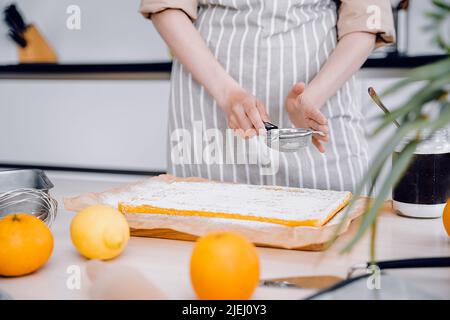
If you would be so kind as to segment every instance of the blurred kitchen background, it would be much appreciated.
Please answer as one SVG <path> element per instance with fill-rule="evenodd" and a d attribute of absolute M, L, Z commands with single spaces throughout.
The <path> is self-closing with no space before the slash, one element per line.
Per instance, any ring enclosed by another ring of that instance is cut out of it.
<path fill-rule="evenodd" d="M 150 22 L 138 14 L 139 0 L 14 0 L 27 23 L 34 23 L 57 54 L 58 64 L 18 64 L 17 44 L 8 36 L 8 25 L 1 19 L 0 28 L 0 167 L 37 166 L 46 168 L 134 173 L 157 173 L 166 171 L 166 147 L 170 65 L 170 54 Z M 430 20 L 424 14 L 434 8 L 429 0 L 412 0 L 408 1 L 392 1 L 393 7 L 402 9 L 399 13 L 399 47 L 375 53 L 358 74 L 361 99 L 367 119 L 367 131 L 373 128 L 380 111 L 369 99 L 366 87 L 371 86 L 380 92 L 403 76 L 409 69 L 443 58 L 443 53 L 432 41 L 433 33 L 424 31 Z M 385 104 L 393 109 L 408 97 L 408 92 L 404 91 L 385 100 Z M 372 141 L 370 151 L 373 156 L 392 131 Z M 68 19 L 80 8 L 80 28 L 72 29 L 77 23 L 67 26 Z M 12 1 L 0 0 L 0 9 L 7 7 Z"/>

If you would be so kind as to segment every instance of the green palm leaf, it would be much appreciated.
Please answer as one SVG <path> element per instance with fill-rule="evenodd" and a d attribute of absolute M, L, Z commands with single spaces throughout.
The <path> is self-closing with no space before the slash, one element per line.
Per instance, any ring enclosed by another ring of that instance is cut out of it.
<path fill-rule="evenodd" d="M 445 11 L 450 12 L 450 4 L 442 0 L 433 0 L 432 3 L 436 6 L 444 10 Z"/>
<path fill-rule="evenodd" d="M 398 82 L 383 92 L 382 96 L 388 96 L 414 83 L 421 82 L 422 86 L 399 108 L 384 116 L 371 135 L 375 136 L 381 132 L 395 120 L 399 120 L 401 124 L 400 128 L 396 130 L 387 144 L 378 152 L 361 182 L 357 186 L 353 197 L 343 214 L 343 218 L 329 244 L 333 242 L 342 228 L 357 200 L 363 193 L 367 185 L 369 190 L 368 195 L 374 198 L 373 202 L 367 203 L 359 227 L 351 241 L 344 247 L 343 252 L 349 252 L 371 227 L 372 232 L 371 239 L 371 260 L 375 262 L 375 249 L 376 221 L 377 215 L 389 193 L 404 173 L 408 166 L 424 131 L 427 130 L 431 133 L 450 124 L 450 102 L 448 98 L 450 79 L 450 56 L 437 62 L 414 69 L 408 74 L 406 78 Z M 444 37 L 438 33 L 444 21 L 450 13 L 450 2 L 442 0 L 432 0 L 437 12 L 428 13 L 432 23 L 436 41 L 445 51 L 450 52 L 450 44 L 446 43 Z M 408 143 L 399 153 L 390 173 L 382 182 L 382 187 L 378 195 L 373 194 L 375 183 L 385 164 L 396 149 L 406 137 L 411 138 L 411 134 L 414 139 Z M 436 119 L 429 119 L 424 112 L 424 107 L 430 102 L 435 102 L 440 113 Z"/>
<path fill-rule="evenodd" d="M 386 146 L 379 152 L 361 183 L 359 184 L 355 193 L 344 215 L 344 219 L 337 228 L 340 230 L 349 213 L 358 199 L 361 195 L 365 185 L 370 184 L 371 191 L 368 195 L 373 195 L 374 180 L 373 175 L 378 176 L 384 164 L 400 142 L 403 139 L 409 134 L 415 133 L 418 138 L 422 130 L 428 129 L 431 133 L 447 125 L 450 121 L 450 103 L 447 103 L 440 115 L 436 120 L 432 121 L 425 119 L 419 119 L 405 124 L 400 127 Z M 367 207 L 363 215 L 361 223 L 355 235 L 342 251 L 347 252 L 351 250 L 356 243 L 360 240 L 367 230 L 375 221 L 377 215 L 390 191 L 402 176 L 407 167 L 419 140 L 417 137 L 416 139 L 408 143 L 399 154 L 397 162 L 392 169 L 391 173 L 383 183 L 381 190 L 371 205 Z M 336 235 L 333 240 L 338 236 Z"/>
<path fill-rule="evenodd" d="M 365 233 L 366 231 L 374 221 L 384 202 L 391 190 L 390 188 L 397 182 L 404 173 L 410 162 L 418 143 L 418 140 L 413 140 L 402 151 L 392 169 L 391 173 L 384 182 L 379 194 L 375 199 L 373 203 L 369 206 L 369 210 L 365 213 L 356 234 L 343 250 L 343 252 L 349 252 Z"/>

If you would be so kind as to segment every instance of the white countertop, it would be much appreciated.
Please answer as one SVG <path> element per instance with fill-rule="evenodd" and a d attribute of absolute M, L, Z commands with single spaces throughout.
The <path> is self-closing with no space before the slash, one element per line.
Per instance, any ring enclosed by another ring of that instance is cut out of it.
<path fill-rule="evenodd" d="M 68 289 L 66 283 L 69 276 L 67 268 L 74 265 L 79 266 L 83 273 L 87 260 L 80 256 L 71 243 L 69 229 L 71 220 L 74 215 L 63 208 L 62 198 L 72 196 L 91 191 L 100 191 L 129 182 L 142 179 L 142 176 L 54 172 L 46 172 L 56 187 L 51 191 L 59 203 L 58 216 L 52 227 L 55 243 L 53 254 L 45 266 L 36 272 L 27 276 L 15 278 L 0 278 L 0 288 L 16 299 L 88 299 L 89 282 L 83 275 L 80 290 Z M 138 268 L 147 278 L 170 298 L 177 299 L 194 299 L 195 295 L 190 285 L 189 274 L 189 260 L 193 246 L 193 242 L 158 239 L 131 237 L 126 249 L 121 256 L 106 263 L 130 265 Z M 377 256 L 379 260 L 421 257 L 450 256 L 450 239 L 445 233 L 441 219 L 423 220 L 404 218 L 391 214 L 384 214 L 380 216 L 378 228 Z M 277 249 L 257 248 L 261 263 L 261 278 L 282 277 L 300 275 L 332 275 L 345 276 L 348 268 L 356 263 L 367 262 L 369 249 L 367 236 L 350 254 L 340 255 L 338 247 L 348 240 L 348 235 L 340 238 L 338 243 L 326 252 L 305 252 Z M 450 299 L 450 267 L 436 269 L 414 269 L 389 273 L 413 281 L 423 290 L 435 296 Z M 311 295 L 314 291 L 302 289 L 259 288 L 252 297 L 256 299 L 298 299 Z"/>

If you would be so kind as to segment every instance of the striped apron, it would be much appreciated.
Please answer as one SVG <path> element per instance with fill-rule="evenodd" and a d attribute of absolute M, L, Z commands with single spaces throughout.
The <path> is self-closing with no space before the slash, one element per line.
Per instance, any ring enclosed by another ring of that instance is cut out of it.
<path fill-rule="evenodd" d="M 331 0 L 199 0 L 199 16 L 195 22 L 195 26 L 213 53 L 230 75 L 244 88 L 262 101 L 268 109 L 271 120 L 280 127 L 293 127 L 283 106 L 289 91 L 296 82 L 310 82 L 326 61 L 337 42 L 336 27 L 337 14 L 335 2 Z M 326 154 L 321 154 L 312 145 L 295 153 L 280 153 L 279 168 L 275 175 L 263 177 L 258 164 L 226 162 L 224 154 L 219 154 L 220 162 L 202 161 L 202 154 L 189 155 L 189 161 L 173 161 L 172 149 L 179 145 L 179 140 L 173 133 L 176 128 L 193 134 L 192 144 L 196 141 L 209 145 L 208 129 L 215 128 L 223 132 L 223 141 L 216 139 L 215 143 L 223 144 L 226 136 L 227 123 L 225 115 L 214 100 L 181 64 L 175 59 L 172 70 L 169 121 L 169 172 L 180 177 L 198 176 L 214 180 L 254 184 L 269 184 L 296 187 L 353 191 L 366 169 L 368 161 L 367 144 L 363 127 L 364 120 L 355 91 L 356 83 L 353 77 L 320 109 L 329 120 L 330 136 Z M 195 137 L 194 126 L 201 127 L 201 137 Z"/>

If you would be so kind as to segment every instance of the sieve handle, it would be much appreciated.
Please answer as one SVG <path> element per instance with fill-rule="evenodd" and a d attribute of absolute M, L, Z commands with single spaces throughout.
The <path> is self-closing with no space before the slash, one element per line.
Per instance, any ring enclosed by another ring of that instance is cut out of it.
<path fill-rule="evenodd" d="M 275 125 L 269 122 L 264 122 L 265 128 L 268 132 L 269 131 L 273 129 L 277 129 L 279 128 Z"/>

